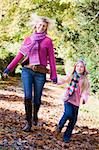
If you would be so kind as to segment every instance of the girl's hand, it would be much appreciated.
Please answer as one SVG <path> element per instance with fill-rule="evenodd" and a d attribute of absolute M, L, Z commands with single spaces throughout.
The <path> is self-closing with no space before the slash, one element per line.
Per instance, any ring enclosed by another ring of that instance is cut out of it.
<path fill-rule="evenodd" d="M 81 100 L 82 104 L 85 104 L 85 100 L 81 97 Z"/>
<path fill-rule="evenodd" d="M 57 85 L 61 85 L 65 83 L 61 81 L 59 81 L 58 80 Z"/>
<path fill-rule="evenodd" d="M 72 77 L 73 76 L 68 73 L 67 75 L 63 76 L 59 76 L 57 84 L 60 85 L 65 84 L 69 84 L 71 81 Z"/>
<path fill-rule="evenodd" d="M 59 76 L 58 78 L 57 85 L 62 85 L 66 83 L 66 77 L 63 77 Z"/>
<path fill-rule="evenodd" d="M 83 100 L 82 104 L 85 104 L 85 101 Z"/>

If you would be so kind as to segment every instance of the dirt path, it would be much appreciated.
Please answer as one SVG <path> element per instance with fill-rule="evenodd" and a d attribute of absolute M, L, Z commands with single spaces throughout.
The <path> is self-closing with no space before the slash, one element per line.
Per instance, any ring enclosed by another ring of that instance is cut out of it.
<path fill-rule="evenodd" d="M 59 87 L 54 84 L 50 83 L 46 83 L 42 98 L 42 104 L 39 113 L 39 125 L 36 127 L 32 126 L 32 130 L 30 133 L 26 133 L 21 130 L 25 122 L 24 107 L 23 94 L 22 85 L 19 79 L 15 78 L 12 79 L 7 81 L 0 82 L 0 135 L 0 143 L 1 147 L 0 149 L 3 149 L 2 143 L 5 138 L 8 142 L 8 146 L 6 143 L 6 149 L 11 150 L 14 148 L 18 150 L 62 150 L 66 149 L 73 150 L 98 150 L 99 148 L 99 120 L 94 116 L 90 115 L 90 110 L 88 109 L 88 105 L 84 106 L 84 109 L 81 105 L 81 109 L 79 115 L 77 124 L 73 132 L 73 135 L 70 143 L 65 144 L 62 140 L 62 136 L 64 131 L 66 127 L 65 126 L 62 132 L 59 136 L 55 136 L 55 128 L 62 114 L 63 110 L 63 104 L 62 100 L 60 100 L 61 95 L 64 91 L 63 88 Z M 99 104 L 97 100 L 95 107 Z M 93 106 L 93 102 L 91 99 L 90 101 Z"/>

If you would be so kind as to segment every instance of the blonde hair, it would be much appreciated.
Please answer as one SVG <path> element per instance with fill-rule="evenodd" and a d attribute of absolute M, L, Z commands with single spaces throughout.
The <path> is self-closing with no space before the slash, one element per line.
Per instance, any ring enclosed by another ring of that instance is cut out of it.
<path fill-rule="evenodd" d="M 88 80 L 87 75 L 84 75 L 83 79 L 82 80 L 81 89 L 81 93 L 87 90 L 88 86 Z"/>
<path fill-rule="evenodd" d="M 76 68 L 77 64 L 81 62 L 81 64 L 82 62 L 84 66 L 83 79 L 82 77 L 81 89 L 81 93 L 85 91 L 88 87 L 89 86 L 88 81 L 88 80 L 87 76 L 88 72 L 86 68 L 86 64 L 85 61 L 81 60 L 78 60 L 74 66 L 74 68 L 68 77 L 67 76 L 66 83 L 67 81 L 70 85 L 70 83 L 73 77 L 73 75 L 76 70 Z"/>
<path fill-rule="evenodd" d="M 39 16 L 35 13 L 32 13 L 30 21 L 30 25 L 35 29 L 36 25 L 39 21 L 42 21 L 48 24 L 47 30 L 48 28 L 51 29 L 55 26 L 55 20 L 49 18 L 44 16 Z"/>

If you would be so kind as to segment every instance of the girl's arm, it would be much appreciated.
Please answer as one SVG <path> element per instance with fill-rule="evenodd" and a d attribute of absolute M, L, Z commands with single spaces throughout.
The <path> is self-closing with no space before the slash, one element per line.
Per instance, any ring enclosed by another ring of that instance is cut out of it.
<path fill-rule="evenodd" d="M 70 82 L 72 78 L 72 76 L 69 72 L 66 76 L 61 79 L 58 80 L 57 84 L 60 85 L 67 83 L 71 83 Z"/>
<path fill-rule="evenodd" d="M 84 105 L 87 101 L 90 94 L 90 85 L 89 81 L 87 81 L 87 85 L 85 90 L 82 92 L 81 97 L 82 102 Z"/>

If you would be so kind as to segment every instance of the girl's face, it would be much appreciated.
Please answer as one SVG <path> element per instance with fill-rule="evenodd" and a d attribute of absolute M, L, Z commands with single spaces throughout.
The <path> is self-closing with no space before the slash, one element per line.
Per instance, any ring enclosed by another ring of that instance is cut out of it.
<path fill-rule="evenodd" d="M 37 22 L 36 29 L 37 34 L 38 33 L 42 33 L 46 31 L 48 26 L 48 23 L 41 21 L 38 23 Z"/>
<path fill-rule="evenodd" d="M 83 73 L 85 69 L 84 64 L 81 62 L 79 62 L 76 66 L 76 72 L 80 74 L 84 74 Z"/>

